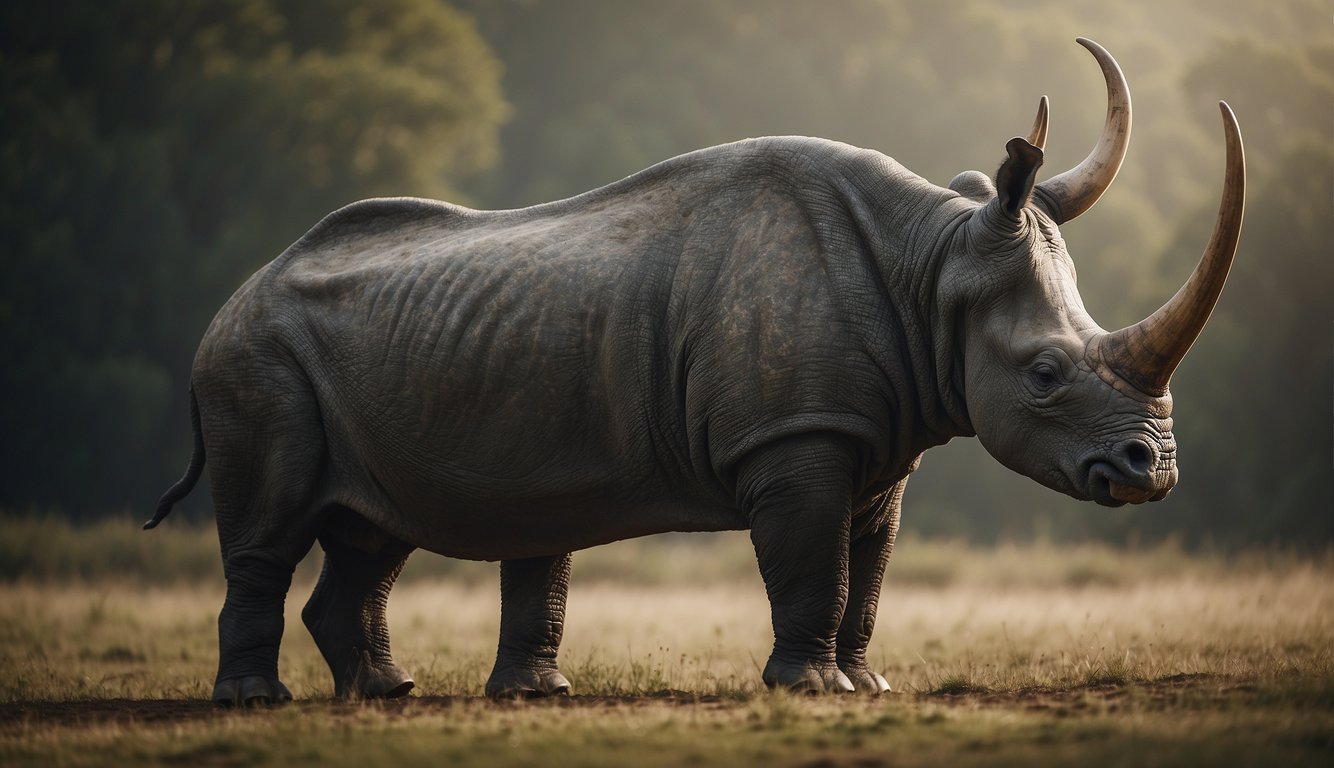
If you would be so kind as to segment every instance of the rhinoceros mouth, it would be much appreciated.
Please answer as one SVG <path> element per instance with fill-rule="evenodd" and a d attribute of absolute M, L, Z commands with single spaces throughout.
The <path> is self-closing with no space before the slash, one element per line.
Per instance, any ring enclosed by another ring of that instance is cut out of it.
<path fill-rule="evenodd" d="M 1098 461 L 1089 466 L 1087 494 L 1090 498 L 1102 506 L 1117 507 L 1127 504 L 1140 504 L 1145 502 L 1161 500 L 1169 494 L 1171 488 L 1157 488 L 1142 482 L 1137 482 L 1124 474 L 1112 464 L 1104 461 Z"/>

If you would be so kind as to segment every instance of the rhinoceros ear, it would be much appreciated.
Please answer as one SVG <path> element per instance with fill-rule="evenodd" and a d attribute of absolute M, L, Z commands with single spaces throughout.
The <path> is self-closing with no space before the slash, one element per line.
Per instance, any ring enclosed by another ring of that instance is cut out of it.
<path fill-rule="evenodd" d="M 1002 211 L 1011 217 L 1016 217 L 1026 204 L 1034 187 L 1037 171 L 1043 165 L 1044 151 L 1022 137 L 1015 137 L 1008 142 L 1006 146 L 1008 157 L 1002 164 L 997 174 L 996 183 L 998 202 Z"/>
<path fill-rule="evenodd" d="M 948 188 L 964 197 L 984 204 L 996 196 L 996 190 L 990 178 L 978 171 L 971 170 L 962 172 L 954 177 L 949 184 Z"/>

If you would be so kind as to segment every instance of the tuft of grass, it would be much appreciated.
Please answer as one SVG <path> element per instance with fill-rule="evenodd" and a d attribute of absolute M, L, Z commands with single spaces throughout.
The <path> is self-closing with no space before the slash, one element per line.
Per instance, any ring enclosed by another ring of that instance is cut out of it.
<path fill-rule="evenodd" d="M 1090 664 L 1080 684 L 1085 687 L 1108 686 L 1123 686 L 1136 681 L 1138 674 L 1129 664 L 1121 660 L 1113 660 L 1109 662 L 1097 662 Z"/>
<path fill-rule="evenodd" d="M 939 680 L 927 693 L 934 695 L 952 695 L 983 694 L 991 692 L 990 686 L 977 682 L 963 673 L 951 673 Z"/>

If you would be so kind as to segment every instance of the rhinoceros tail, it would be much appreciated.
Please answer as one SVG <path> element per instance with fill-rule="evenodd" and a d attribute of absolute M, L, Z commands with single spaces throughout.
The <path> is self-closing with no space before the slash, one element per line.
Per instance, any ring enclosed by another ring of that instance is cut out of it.
<path fill-rule="evenodd" d="M 200 423 L 199 409 L 192 388 L 189 399 L 194 443 L 191 457 L 184 476 L 171 487 L 161 498 L 154 516 L 143 525 L 144 530 L 155 528 L 171 511 L 174 504 L 189 494 L 202 475 L 205 464 L 205 448 Z"/>

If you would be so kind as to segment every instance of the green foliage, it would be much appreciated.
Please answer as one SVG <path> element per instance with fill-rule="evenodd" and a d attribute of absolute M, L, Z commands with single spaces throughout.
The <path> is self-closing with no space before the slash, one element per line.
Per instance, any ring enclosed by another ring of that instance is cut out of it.
<path fill-rule="evenodd" d="M 4 467 L 0 504 L 62 506 L 77 514 L 95 514 L 130 503 L 142 509 L 184 462 L 189 436 L 184 397 L 192 351 L 213 313 L 243 279 L 331 209 L 360 197 L 391 194 L 450 196 L 453 182 L 495 161 L 497 127 L 508 112 L 497 87 L 501 69 L 468 18 L 433 0 L 311 3 L 269 0 L 48 3 L 19 0 L 0 9 L 0 217 L 4 278 L 0 283 L 0 462 Z"/>

